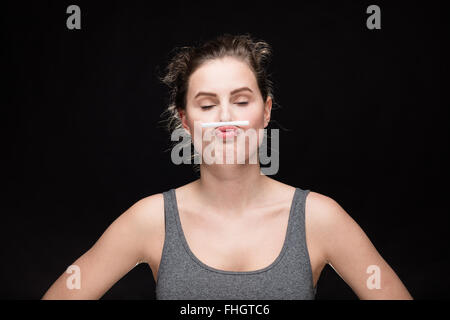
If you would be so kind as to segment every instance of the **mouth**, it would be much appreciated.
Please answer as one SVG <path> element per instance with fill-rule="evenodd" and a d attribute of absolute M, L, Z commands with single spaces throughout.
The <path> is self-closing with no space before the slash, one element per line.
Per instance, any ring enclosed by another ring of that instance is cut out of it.
<path fill-rule="evenodd" d="M 239 128 L 236 126 L 222 126 L 215 129 L 215 134 L 220 138 L 224 139 L 237 136 L 239 132 Z"/>

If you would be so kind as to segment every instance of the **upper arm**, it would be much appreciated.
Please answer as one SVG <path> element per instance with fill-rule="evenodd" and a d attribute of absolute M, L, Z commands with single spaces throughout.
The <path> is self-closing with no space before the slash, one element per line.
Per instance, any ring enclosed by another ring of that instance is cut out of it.
<path fill-rule="evenodd" d="M 360 299 L 411 299 L 410 294 L 396 274 L 379 253 L 365 233 L 360 227 L 335 200 L 318 193 L 311 192 L 308 201 L 310 215 L 309 217 L 312 221 L 314 237 L 320 243 L 319 247 L 322 255 L 326 261 L 351 288 Z M 373 269 L 367 269 L 370 267 L 379 270 L 380 288 L 369 289 L 367 282 L 370 276 L 374 280 Z"/>
<path fill-rule="evenodd" d="M 63 273 L 41 299 L 98 299 L 128 272 L 141 262 L 146 261 L 148 252 L 147 248 L 155 229 L 156 221 L 163 206 L 162 194 L 157 194 L 140 200 L 119 216 L 104 232 L 92 247 L 72 264 L 79 267 L 81 284 L 80 289 L 69 289 L 65 283 L 72 274 Z"/>

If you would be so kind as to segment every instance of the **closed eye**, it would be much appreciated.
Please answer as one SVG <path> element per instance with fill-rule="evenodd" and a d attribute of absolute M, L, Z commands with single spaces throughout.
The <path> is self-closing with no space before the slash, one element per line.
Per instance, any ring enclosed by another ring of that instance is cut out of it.
<path fill-rule="evenodd" d="M 206 106 L 201 106 L 201 109 L 207 110 L 215 106 L 216 105 L 210 105 Z M 247 100 L 246 102 L 239 102 L 235 104 L 242 105 L 246 105 L 248 104 Z"/>

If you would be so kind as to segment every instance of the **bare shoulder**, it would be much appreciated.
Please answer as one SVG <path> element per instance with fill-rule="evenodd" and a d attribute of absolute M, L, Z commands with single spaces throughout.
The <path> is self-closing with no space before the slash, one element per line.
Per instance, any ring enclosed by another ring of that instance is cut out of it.
<path fill-rule="evenodd" d="M 333 211 L 339 208 L 340 206 L 337 202 L 337 201 L 330 197 L 320 193 L 312 191 L 310 191 L 307 197 L 307 205 L 310 210 L 316 212 L 325 212 L 330 213 L 328 212 Z"/>
<path fill-rule="evenodd" d="M 285 199 L 290 199 L 292 195 L 293 195 L 296 188 L 296 187 L 286 184 L 282 182 L 269 177 L 267 177 L 268 184 L 270 191 L 271 194 L 274 195 L 274 198 L 282 199 L 287 198 Z"/>
<path fill-rule="evenodd" d="M 161 221 L 164 221 L 164 200 L 162 192 L 157 194 L 151 195 L 141 199 L 136 202 L 124 213 L 130 216 L 136 223 L 144 228 L 151 228 L 161 223 Z"/>
<path fill-rule="evenodd" d="M 143 262 L 149 263 L 155 259 L 161 249 L 164 239 L 165 226 L 164 209 L 164 198 L 162 193 L 151 195 L 137 201 L 130 207 L 117 219 L 118 221 L 123 220 L 122 227 L 132 229 L 127 232 L 131 233 L 140 240 L 139 241 L 143 247 Z"/>
<path fill-rule="evenodd" d="M 364 232 L 351 216 L 350 216 L 336 200 L 328 196 L 315 192 L 311 191 L 307 197 L 306 203 L 305 216 L 307 227 L 310 231 L 310 235 L 317 245 L 318 250 L 328 260 L 332 252 L 338 252 L 337 244 L 344 244 L 351 247 L 351 243 L 355 243 L 356 239 L 361 239 L 365 237 Z"/>
<path fill-rule="evenodd" d="M 111 225 L 114 229 L 120 231 L 120 233 L 126 233 L 136 237 L 140 237 L 155 228 L 157 228 L 164 219 L 164 202 L 162 194 L 155 194 L 138 200 L 122 213 L 117 218 Z"/>
<path fill-rule="evenodd" d="M 338 224 L 343 225 L 341 224 L 352 223 L 353 219 L 349 215 L 336 200 L 328 196 L 318 193 L 319 192 L 310 191 L 306 199 L 306 211 L 307 217 L 310 221 L 314 223 L 316 227 L 321 227 L 323 231 L 327 231 L 327 227 L 334 227 Z"/>
<path fill-rule="evenodd" d="M 306 203 L 306 218 L 309 231 L 315 251 L 321 260 L 329 264 L 346 283 L 350 286 L 360 299 L 408 299 L 412 298 L 396 274 L 382 257 L 364 231 L 342 207 L 338 202 L 330 197 L 314 192 L 309 192 Z M 367 284 L 368 267 L 377 266 L 383 275 L 380 286 L 381 290 L 371 290 Z"/>
<path fill-rule="evenodd" d="M 344 215 L 346 214 L 342 207 L 334 199 L 330 197 L 314 191 L 310 191 L 306 198 L 306 210 L 311 217 L 311 218 L 318 222 L 324 221 L 324 223 L 331 222 L 333 217 L 336 218 L 340 215 Z M 292 195 L 297 187 L 286 184 L 277 180 L 271 179 L 270 181 L 273 193 L 276 193 L 279 197 L 283 197 L 283 195 Z"/>

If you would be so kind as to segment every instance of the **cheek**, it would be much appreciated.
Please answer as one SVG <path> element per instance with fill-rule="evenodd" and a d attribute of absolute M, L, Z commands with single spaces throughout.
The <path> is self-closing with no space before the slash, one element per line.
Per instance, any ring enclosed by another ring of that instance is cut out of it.
<path fill-rule="evenodd" d="M 195 121 L 200 122 L 211 122 L 215 121 L 214 118 L 214 114 L 212 113 L 205 112 L 199 109 L 192 109 L 188 111 L 190 112 L 189 113 L 186 118 L 186 123 L 193 132 L 194 128 Z"/>
<path fill-rule="evenodd" d="M 186 115 L 185 122 L 192 134 L 194 131 L 194 126 L 196 121 L 203 121 L 203 120 L 199 115 L 194 112 L 190 111 L 188 115 L 186 112 Z"/>
<path fill-rule="evenodd" d="M 247 118 L 243 119 L 244 120 L 249 120 L 252 128 L 263 128 L 264 126 L 264 111 L 262 106 L 260 105 L 256 105 L 256 106 L 247 110 L 246 111 L 244 116 Z"/>

